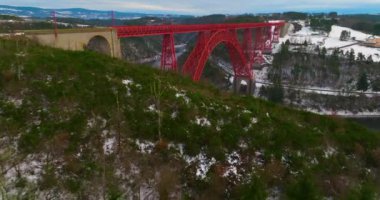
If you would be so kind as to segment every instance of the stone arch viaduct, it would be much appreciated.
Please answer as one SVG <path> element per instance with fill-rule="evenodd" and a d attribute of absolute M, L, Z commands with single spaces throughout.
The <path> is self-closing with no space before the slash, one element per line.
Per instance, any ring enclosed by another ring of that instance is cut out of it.
<path fill-rule="evenodd" d="M 26 32 L 26 36 L 40 43 L 40 44 L 63 49 L 67 50 L 80 51 L 87 49 L 95 51 L 117 58 L 121 58 L 121 54 L 120 41 L 117 35 L 117 31 L 112 28 L 87 28 L 85 29 L 60 29 L 59 34 L 55 34 L 53 30 L 34 31 L 30 31 Z"/>

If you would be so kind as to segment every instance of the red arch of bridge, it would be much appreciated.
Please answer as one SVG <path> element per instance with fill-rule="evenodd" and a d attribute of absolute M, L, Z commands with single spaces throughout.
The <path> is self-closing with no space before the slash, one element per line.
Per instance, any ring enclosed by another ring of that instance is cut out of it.
<path fill-rule="evenodd" d="M 183 73 L 191 76 L 194 81 L 198 81 L 201 77 L 205 64 L 213 49 L 220 43 L 225 43 L 228 49 L 235 75 L 236 76 L 253 79 L 252 63 L 258 60 L 262 63 L 262 53 L 267 50 L 267 45 L 268 39 L 272 42 L 278 42 L 279 31 L 280 27 L 284 25 L 284 22 L 267 22 L 265 23 L 249 23 L 227 24 L 214 24 L 192 25 L 164 25 L 142 26 L 113 26 L 117 31 L 119 38 L 126 37 L 136 37 L 158 35 L 164 35 L 161 59 L 161 69 L 166 69 L 177 70 L 177 62 L 175 53 L 174 38 L 174 34 L 183 33 L 198 32 L 198 40 L 195 47 L 186 61 L 183 67 Z M 238 42 L 237 29 L 245 29 L 243 45 Z M 256 29 L 255 45 L 252 44 L 252 29 Z"/>
<path fill-rule="evenodd" d="M 191 76 L 193 80 L 197 81 L 200 80 L 201 76 L 207 60 L 215 47 L 221 43 L 226 44 L 230 57 L 234 71 L 236 76 L 244 76 L 252 79 L 252 73 L 251 73 L 242 49 L 237 38 L 235 31 L 222 30 L 207 34 L 205 33 L 200 33 L 198 42 L 183 66 L 183 73 Z"/>

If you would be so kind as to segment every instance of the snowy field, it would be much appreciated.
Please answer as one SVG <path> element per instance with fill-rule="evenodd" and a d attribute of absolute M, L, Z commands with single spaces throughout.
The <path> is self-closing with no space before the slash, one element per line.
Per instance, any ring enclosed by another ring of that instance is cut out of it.
<path fill-rule="evenodd" d="M 363 33 L 349 28 L 338 26 L 336 25 L 332 26 L 332 30 L 328 33 L 312 31 L 310 27 L 306 27 L 303 21 L 299 21 L 298 23 L 303 26 L 301 30 L 297 32 L 293 33 L 291 32 L 294 30 L 292 26 L 291 27 L 288 34 L 284 37 L 280 39 L 280 44 L 288 40 L 292 43 L 302 44 L 306 41 L 310 44 L 323 48 L 324 47 L 329 50 L 339 48 L 344 51 L 344 53 L 354 49 L 356 56 L 361 52 L 366 58 L 371 55 L 374 62 L 380 62 L 380 48 L 365 47 L 357 43 L 363 42 L 372 37 L 379 38 L 380 36 L 375 36 Z M 348 41 L 340 41 L 340 35 L 343 30 L 349 31 L 351 34 L 351 39 Z M 279 50 L 278 45 L 275 49 L 275 52 Z"/>

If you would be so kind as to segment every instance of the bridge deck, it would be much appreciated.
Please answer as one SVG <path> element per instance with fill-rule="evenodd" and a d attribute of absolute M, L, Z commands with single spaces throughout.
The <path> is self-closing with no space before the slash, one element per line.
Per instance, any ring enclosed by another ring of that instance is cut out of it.
<path fill-rule="evenodd" d="M 209 24 L 187 25 L 162 25 L 140 26 L 114 26 L 113 28 L 117 29 L 118 33 L 118 37 L 136 37 L 145 36 L 160 35 L 178 33 L 186 33 L 206 31 L 226 30 L 254 28 L 268 27 L 275 26 L 283 26 L 285 22 L 268 22 L 264 23 L 242 23 L 220 24 Z"/>

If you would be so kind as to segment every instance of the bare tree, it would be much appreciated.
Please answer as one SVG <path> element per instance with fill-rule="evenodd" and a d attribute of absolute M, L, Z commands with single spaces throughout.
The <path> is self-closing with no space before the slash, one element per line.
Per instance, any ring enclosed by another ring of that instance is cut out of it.
<path fill-rule="evenodd" d="M 157 111 L 158 119 L 157 117 L 158 125 L 158 133 L 159 141 L 162 141 L 162 137 L 161 132 L 162 122 L 163 112 L 161 108 L 161 98 L 163 94 L 162 85 L 161 81 L 159 77 L 155 77 L 156 81 L 151 85 L 151 91 L 153 95 L 155 106 Z"/>
<path fill-rule="evenodd" d="M 116 116 L 117 124 L 117 154 L 119 154 L 121 150 L 121 114 L 120 109 L 119 94 L 117 88 L 115 91 L 116 102 L 117 108 L 117 112 Z"/>

